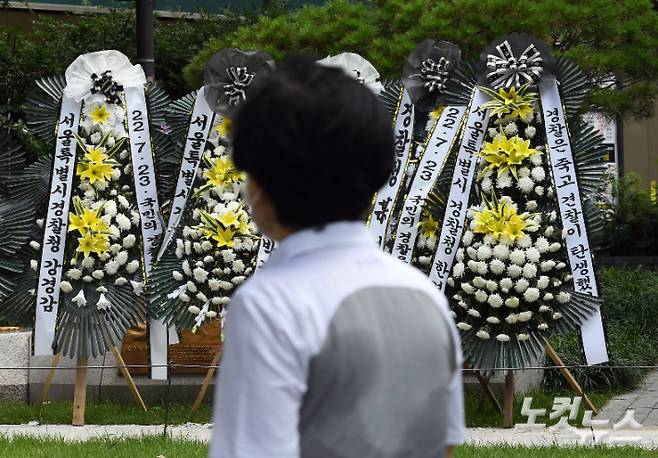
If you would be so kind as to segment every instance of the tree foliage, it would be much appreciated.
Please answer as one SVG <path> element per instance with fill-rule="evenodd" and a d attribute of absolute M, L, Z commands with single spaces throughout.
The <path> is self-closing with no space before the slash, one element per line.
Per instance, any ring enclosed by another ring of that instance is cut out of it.
<path fill-rule="evenodd" d="M 332 0 L 321 6 L 308 6 L 296 11 L 275 17 L 262 17 L 253 24 L 246 24 L 232 33 L 210 39 L 185 69 L 185 79 L 192 88 L 200 86 L 205 63 L 212 54 L 225 47 L 267 50 L 278 60 L 293 54 L 303 54 L 316 58 L 345 51 L 357 52 L 371 61 L 384 77 L 398 78 L 405 59 L 418 42 L 427 37 L 451 41 L 459 45 L 466 59 L 477 58 L 486 45 L 498 36 L 513 32 L 526 32 L 544 40 L 552 46 L 556 54 L 572 58 L 583 68 L 595 83 L 606 83 L 613 75 L 617 86 L 596 90 L 589 97 L 590 106 L 613 115 L 644 117 L 651 116 L 654 98 L 658 92 L 658 14 L 651 0 L 626 0 L 613 2 L 602 0 L 376 0 L 369 2 L 353 2 L 346 0 Z"/>

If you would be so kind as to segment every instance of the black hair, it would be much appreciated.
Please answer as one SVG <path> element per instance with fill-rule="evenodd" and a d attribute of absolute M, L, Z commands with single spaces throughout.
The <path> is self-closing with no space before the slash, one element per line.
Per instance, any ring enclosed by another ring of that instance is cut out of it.
<path fill-rule="evenodd" d="M 394 143 L 391 117 L 373 92 L 340 69 L 322 66 L 313 61 L 298 58 L 285 63 L 257 86 L 244 103 L 236 117 L 233 132 L 233 156 L 235 164 L 255 179 L 271 200 L 280 223 L 298 229 L 321 226 L 334 221 L 363 219 L 369 209 L 374 193 L 382 187 L 389 177 L 394 167 Z"/>

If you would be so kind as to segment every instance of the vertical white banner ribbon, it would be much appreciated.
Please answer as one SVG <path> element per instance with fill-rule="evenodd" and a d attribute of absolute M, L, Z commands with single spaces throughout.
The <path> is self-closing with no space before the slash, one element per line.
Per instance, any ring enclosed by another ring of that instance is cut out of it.
<path fill-rule="evenodd" d="M 75 171 L 76 153 L 76 141 L 74 136 L 78 131 L 81 103 L 67 96 L 63 96 L 58 125 L 55 152 L 51 177 L 50 196 L 44 228 L 44 235 L 39 270 L 34 338 L 34 355 L 52 355 L 58 309 L 67 233 L 69 209 L 72 193 L 72 184 Z"/>
<path fill-rule="evenodd" d="M 158 200 L 155 169 L 149 131 L 148 111 L 143 87 L 126 87 L 125 91 L 133 173 L 136 199 L 140 216 L 143 249 L 144 271 L 147 276 L 155 259 L 158 237 L 163 232 L 163 225 Z M 158 380 L 167 380 L 167 346 L 168 342 L 167 327 L 162 321 L 151 319 L 149 325 L 151 364 L 159 367 L 152 367 L 151 378 Z"/>
<path fill-rule="evenodd" d="M 275 241 L 268 237 L 263 234 L 261 238 L 260 244 L 256 260 L 255 270 L 260 269 L 267 261 L 276 247 Z"/>
<path fill-rule="evenodd" d="M 392 251 L 392 255 L 405 262 L 410 263 L 413 251 L 418 234 L 418 226 L 424 202 L 433 186 L 444 165 L 446 159 L 456 139 L 466 107 L 462 106 L 446 106 L 430 134 L 407 196 L 403 205 L 400 218 L 396 232 L 395 241 Z"/>
<path fill-rule="evenodd" d="M 558 87 L 555 78 L 544 77 L 539 84 L 539 88 L 551 165 L 563 228 L 566 232 L 565 243 L 573 276 L 574 291 L 598 297 L 598 293 L 591 250 L 588 238 L 571 145 Z M 597 309 L 595 313 L 586 320 L 581 327 L 582 340 L 587 363 L 593 365 L 609 361 L 600 309 Z"/>
<path fill-rule="evenodd" d="M 442 291 L 444 291 L 461 237 L 474 176 L 478 161 L 475 156 L 480 150 L 484 141 L 488 118 L 488 110 L 480 110 L 479 107 L 488 100 L 487 96 L 478 89 L 475 89 L 469 109 L 466 125 L 464 129 L 447 202 L 436 252 L 429 275 L 430 280 Z"/>
<path fill-rule="evenodd" d="M 199 165 L 202 161 L 204 150 L 213 121 L 214 115 L 207 102 L 204 95 L 203 86 L 197 93 L 195 102 L 185 142 L 183 155 L 169 218 L 157 258 L 160 259 L 166 250 L 174 235 L 181 218 L 194 183 Z"/>
<path fill-rule="evenodd" d="M 401 185 L 406 173 L 413 137 L 413 130 L 414 108 L 408 92 L 403 87 L 396 115 L 394 128 L 395 142 L 395 167 L 388 181 L 376 195 L 374 206 L 368 219 L 370 230 L 377 240 L 380 247 L 384 246 L 387 227 L 398 196 Z"/>

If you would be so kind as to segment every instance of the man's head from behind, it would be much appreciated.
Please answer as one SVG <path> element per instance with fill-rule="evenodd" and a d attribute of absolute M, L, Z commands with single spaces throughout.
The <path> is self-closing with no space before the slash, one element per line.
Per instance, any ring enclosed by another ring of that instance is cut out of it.
<path fill-rule="evenodd" d="M 310 60 L 294 60 L 286 63 L 264 81 L 250 96 L 238 114 L 234 130 L 234 159 L 236 166 L 249 174 L 246 197 L 252 207 L 255 222 L 265 234 L 277 239 L 292 231 L 321 226 L 335 221 L 361 220 L 369 208 L 373 194 L 386 182 L 394 166 L 394 147 L 390 116 L 374 94 L 366 87 L 339 69 L 322 66 Z"/>

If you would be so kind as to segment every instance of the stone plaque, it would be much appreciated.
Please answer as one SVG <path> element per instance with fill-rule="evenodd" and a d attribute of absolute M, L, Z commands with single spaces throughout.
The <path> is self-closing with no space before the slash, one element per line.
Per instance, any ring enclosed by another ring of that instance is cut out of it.
<path fill-rule="evenodd" d="M 221 351 L 221 328 L 219 320 L 213 320 L 203 324 L 194 334 L 190 331 L 183 331 L 180 337 L 180 343 L 169 346 L 169 359 L 173 365 L 179 364 L 209 366 L 217 352 Z M 146 322 L 136 327 L 129 329 L 123 339 L 121 353 L 126 365 L 149 365 L 149 340 Z M 207 368 L 202 367 L 194 368 L 186 367 L 172 367 L 170 375 L 206 374 Z M 150 369 L 145 368 L 129 368 L 131 375 L 148 375 Z"/>

